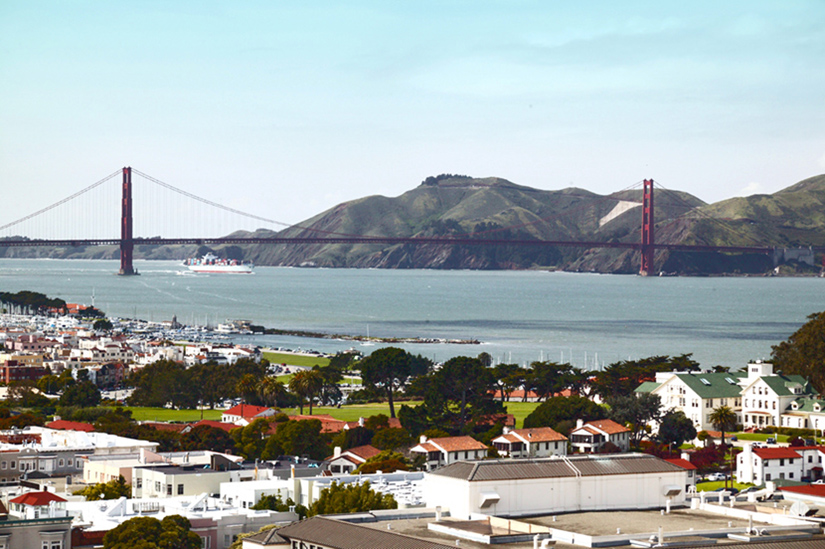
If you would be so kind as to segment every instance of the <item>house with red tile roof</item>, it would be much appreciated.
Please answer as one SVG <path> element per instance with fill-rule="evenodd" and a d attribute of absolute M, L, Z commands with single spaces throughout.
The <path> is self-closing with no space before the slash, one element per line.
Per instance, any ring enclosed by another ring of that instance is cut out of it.
<path fill-rule="evenodd" d="M 37 492 L 28 492 L 9 500 L 11 514 L 19 518 L 26 519 L 53 518 L 67 517 L 66 507 L 65 504 L 67 500 L 51 492 L 45 491 L 39 491 Z"/>
<path fill-rule="evenodd" d="M 314 415 L 295 415 L 288 417 L 292 421 L 319 420 L 322 425 L 321 433 L 338 433 L 348 428 L 347 426 L 348 422 L 335 418 L 327 414 L 318 414 Z"/>
<path fill-rule="evenodd" d="M 736 472 L 738 481 L 752 483 L 759 485 L 779 479 L 784 479 L 796 481 L 821 479 L 823 475 L 823 456 L 825 448 L 821 447 L 756 447 L 752 444 L 746 444 L 737 458 Z"/>
<path fill-rule="evenodd" d="M 364 463 L 369 459 L 381 453 L 380 450 L 370 445 L 365 445 L 342 451 L 340 447 L 336 446 L 334 450 L 334 454 L 324 460 L 324 465 L 333 475 L 338 474 L 347 474 L 351 473 L 359 466 Z"/>
<path fill-rule="evenodd" d="M 95 429 L 93 425 L 88 423 L 70 421 L 59 419 L 45 424 L 46 427 L 58 430 L 69 430 L 85 432 L 93 432 Z"/>
<path fill-rule="evenodd" d="M 567 455 L 567 437 L 548 427 L 523 429 L 512 430 L 506 427 L 502 435 L 492 440 L 493 445 L 501 456 L 517 458 L 528 457 L 546 457 L 552 455 Z"/>
<path fill-rule="evenodd" d="M 212 420 L 201 420 L 199 421 L 188 425 L 183 429 L 181 430 L 181 434 L 185 434 L 189 432 L 196 427 L 204 425 L 220 429 L 228 433 L 235 429 L 240 427 L 233 423 L 229 423 Z"/>
<path fill-rule="evenodd" d="M 222 414 L 221 421 L 225 423 L 232 423 L 238 426 L 247 426 L 256 419 L 271 417 L 275 415 L 276 410 L 267 407 L 250 405 L 242 403 L 227 410 Z"/>
<path fill-rule="evenodd" d="M 410 449 L 411 454 L 425 454 L 427 471 L 459 461 L 483 459 L 487 454 L 487 446 L 469 436 L 444 437 L 428 439 L 425 435 L 421 435 L 419 444 Z"/>
<path fill-rule="evenodd" d="M 574 452 L 589 453 L 597 453 L 608 442 L 612 443 L 623 451 L 628 451 L 629 447 L 629 439 L 630 431 L 625 427 L 609 419 L 591 421 L 586 423 L 578 419 L 576 428 L 571 431 L 570 435 L 570 439 Z"/>

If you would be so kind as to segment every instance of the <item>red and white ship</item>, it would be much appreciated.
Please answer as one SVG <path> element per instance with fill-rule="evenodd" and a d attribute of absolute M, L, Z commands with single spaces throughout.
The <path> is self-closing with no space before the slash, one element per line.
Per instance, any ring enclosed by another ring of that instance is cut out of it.
<path fill-rule="evenodd" d="M 182 263 L 191 271 L 198 273 L 219 273 L 242 274 L 250 274 L 253 272 L 254 264 L 243 262 L 232 259 L 223 259 L 218 257 L 211 253 L 208 253 L 200 258 L 191 258 L 187 259 Z"/>

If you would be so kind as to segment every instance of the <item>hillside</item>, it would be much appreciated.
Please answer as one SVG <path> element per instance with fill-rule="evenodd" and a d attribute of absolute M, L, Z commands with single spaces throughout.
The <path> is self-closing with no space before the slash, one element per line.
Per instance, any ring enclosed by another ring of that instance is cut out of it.
<path fill-rule="evenodd" d="M 234 233 L 239 236 L 288 236 L 363 235 L 399 237 L 446 236 L 506 239 L 569 240 L 636 242 L 640 239 L 641 189 L 603 196 L 577 187 L 550 191 L 521 186 L 502 178 L 475 178 L 453 175 L 431 177 L 398 197 L 369 196 L 343 203 L 279 233 L 261 229 L 253 233 Z M 261 245 L 214 247 L 219 255 L 254 261 L 257 265 L 378 268 L 500 269 L 550 268 L 613 273 L 635 273 L 638 269 L 638 252 L 616 249 L 583 249 L 562 247 L 412 245 L 308 244 L 284 246 Z M 810 245 L 825 246 L 825 175 L 804 180 L 772 195 L 757 195 L 707 204 L 688 193 L 656 190 L 656 242 L 695 244 L 797 247 Z M 773 268 L 772 259 L 762 255 L 695 253 L 659 251 L 656 258 L 657 270 L 684 274 L 765 273 Z M 0 254 L 9 256 L 117 258 L 116 246 L 81 249 L 1 249 Z M 208 251 L 207 247 L 183 246 L 150 247 L 137 245 L 135 256 L 152 259 L 179 259 Z"/>

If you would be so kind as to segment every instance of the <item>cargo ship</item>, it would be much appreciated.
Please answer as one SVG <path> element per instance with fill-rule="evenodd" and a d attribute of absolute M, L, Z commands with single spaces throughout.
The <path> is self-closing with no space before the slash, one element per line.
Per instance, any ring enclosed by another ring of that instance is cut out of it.
<path fill-rule="evenodd" d="M 232 259 L 226 259 L 220 258 L 211 253 L 208 253 L 200 258 L 192 258 L 186 259 L 183 263 L 189 270 L 198 273 L 218 273 L 241 274 L 250 274 L 253 272 L 254 264 L 243 262 Z"/>

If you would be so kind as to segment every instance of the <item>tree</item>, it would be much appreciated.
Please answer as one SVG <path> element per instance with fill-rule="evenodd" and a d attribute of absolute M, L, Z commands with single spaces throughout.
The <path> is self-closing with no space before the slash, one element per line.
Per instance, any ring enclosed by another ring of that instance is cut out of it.
<path fill-rule="evenodd" d="M 93 324 L 93 329 L 96 331 L 108 331 L 113 329 L 113 325 L 111 321 L 107 319 L 103 318 L 96 320 Z"/>
<path fill-rule="evenodd" d="M 195 408 L 198 401 L 198 390 L 193 378 L 193 374 L 182 364 L 167 360 L 160 360 L 148 365 L 141 369 L 134 372 L 129 378 L 128 383 L 135 388 L 129 400 L 131 404 L 140 406 L 163 407 L 170 403 L 173 408 Z"/>
<path fill-rule="evenodd" d="M 374 436 L 375 432 L 365 427 L 358 426 L 350 429 L 344 429 L 335 436 L 332 441 L 332 447 L 339 447 L 344 450 L 370 444 Z"/>
<path fill-rule="evenodd" d="M 225 430 L 209 425 L 197 425 L 190 431 L 182 435 L 180 441 L 180 446 L 182 451 L 190 451 L 207 450 L 232 453 L 235 447 L 234 440 Z"/>
<path fill-rule="evenodd" d="M 323 379 L 320 373 L 316 370 L 301 370 L 292 377 L 289 382 L 289 388 L 299 399 L 300 412 L 303 414 L 304 401 L 308 400 L 309 406 L 309 415 L 312 415 L 313 400 L 320 391 L 323 385 Z"/>
<path fill-rule="evenodd" d="M 714 427 L 722 432 L 721 441 L 723 447 L 725 443 L 724 436 L 726 431 L 729 432 L 735 428 L 736 422 L 736 414 L 729 406 L 721 406 L 715 409 L 714 409 L 709 418 Z"/>
<path fill-rule="evenodd" d="M 260 380 L 258 391 L 264 405 L 272 407 L 277 405 L 284 400 L 284 398 L 287 393 L 286 387 L 284 383 L 275 377 L 267 376 Z"/>
<path fill-rule="evenodd" d="M 166 516 L 162 521 L 152 517 L 138 517 L 128 520 L 106 533 L 103 539 L 103 549 L 201 549 L 201 537 L 191 531 L 191 524 L 189 520 L 179 515 Z"/>
<path fill-rule="evenodd" d="M 413 440 L 409 432 L 402 428 L 389 428 L 378 431 L 373 437 L 371 444 L 375 447 L 381 450 L 396 450 L 408 447 L 412 444 Z"/>
<path fill-rule="evenodd" d="M 298 421 L 289 421 L 277 424 L 275 432 L 266 442 L 262 455 L 263 459 L 274 459 L 282 455 L 308 456 L 312 459 L 321 460 L 329 455 L 329 447 L 326 437 L 321 433 L 322 425 L 319 420 L 302 420 Z"/>
<path fill-rule="evenodd" d="M 556 393 L 560 392 L 568 386 L 573 380 L 573 372 L 571 364 L 560 364 L 553 362 L 537 362 L 532 362 L 525 376 L 525 387 L 535 392 L 539 400 L 545 400 Z"/>
<path fill-rule="evenodd" d="M 668 410 L 662 417 L 660 421 L 657 437 L 660 443 L 666 445 L 672 445 L 678 448 L 684 443 L 697 438 L 697 432 L 691 420 L 680 410 Z"/>
<path fill-rule="evenodd" d="M 800 375 L 810 380 L 818 392 L 825 392 L 825 370 L 822 366 L 825 362 L 825 312 L 821 312 L 810 315 L 807 322 L 785 341 L 772 347 L 772 360 L 777 369 L 781 370 L 784 375 L 793 374 Z"/>
<path fill-rule="evenodd" d="M 391 494 L 382 494 L 371 489 L 369 482 L 348 484 L 333 482 L 330 487 L 322 490 L 318 499 L 310 506 L 308 516 L 322 514 L 352 513 L 384 509 L 397 509 L 397 503 Z"/>
<path fill-rule="evenodd" d="M 251 460 L 260 458 L 267 443 L 266 438 L 270 425 L 266 419 L 258 418 L 253 421 L 249 425 L 235 429 L 230 432 L 231 438 L 234 440 L 237 451 L 247 460 Z"/>
<path fill-rule="evenodd" d="M 605 400 L 615 396 L 631 395 L 642 382 L 655 380 L 655 372 L 666 371 L 688 371 L 698 368 L 699 364 L 691 359 L 690 353 L 675 357 L 663 356 L 656 356 L 633 361 L 621 361 L 610 365 L 603 370 L 596 373 L 591 381 L 595 393 L 599 395 Z"/>
<path fill-rule="evenodd" d="M 607 418 L 607 412 L 603 407 L 584 397 L 573 395 L 569 397 L 551 397 L 541 404 L 524 419 L 524 428 L 550 427 L 563 434 L 568 434 L 571 426 L 575 425 L 575 421 L 581 418 L 584 422 Z"/>
<path fill-rule="evenodd" d="M 520 387 L 524 386 L 526 371 L 517 364 L 510 364 L 500 363 L 493 368 L 493 372 L 501 399 L 502 403 L 509 401 L 511 394 Z"/>
<path fill-rule="evenodd" d="M 632 446 L 638 447 L 647 429 L 649 423 L 660 420 L 661 412 L 661 400 L 659 395 L 644 393 L 637 397 L 632 394 L 625 396 L 614 396 L 608 402 L 610 409 L 609 417 L 617 422 L 628 426 L 631 432 L 630 439 Z"/>
<path fill-rule="evenodd" d="M 389 405 L 391 418 L 396 418 L 393 396 L 395 392 L 400 390 L 407 386 L 412 378 L 427 373 L 431 365 L 430 361 L 420 356 L 414 356 L 400 348 L 386 347 L 375 351 L 359 363 L 362 379 L 365 384 L 374 390 L 382 393 L 387 399 Z"/>
<path fill-rule="evenodd" d="M 119 475 L 117 479 L 113 479 L 105 483 L 99 483 L 88 486 L 78 491 L 74 492 L 74 495 L 80 495 L 85 497 L 87 501 L 104 500 L 118 499 L 121 497 L 131 498 L 131 485 L 127 484 L 123 476 Z"/>
<path fill-rule="evenodd" d="M 381 471 L 384 473 L 388 473 L 396 471 L 405 471 L 409 470 L 409 461 L 400 453 L 387 450 L 369 459 L 357 468 L 353 473 L 372 474 Z"/>
<path fill-rule="evenodd" d="M 504 407 L 494 398 L 495 382 L 491 369 L 484 367 L 478 359 L 461 356 L 450 359 L 438 370 L 428 375 L 419 377 L 411 387 L 410 392 L 423 395 L 424 399 L 423 404 L 414 408 L 403 405 L 398 416 L 402 424 L 409 432 L 417 434 L 426 429 L 437 426 L 454 434 L 470 434 L 479 423 L 493 414 L 504 412 Z"/>
<path fill-rule="evenodd" d="M 100 392 L 96 385 L 89 381 L 82 381 L 66 388 L 58 401 L 60 406 L 93 407 L 99 404 L 101 397 Z"/>

